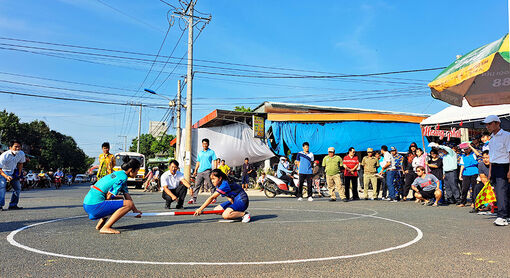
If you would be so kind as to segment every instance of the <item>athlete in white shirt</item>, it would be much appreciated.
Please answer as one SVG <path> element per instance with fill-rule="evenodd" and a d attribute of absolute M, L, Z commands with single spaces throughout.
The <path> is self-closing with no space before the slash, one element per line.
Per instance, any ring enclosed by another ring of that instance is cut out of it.
<path fill-rule="evenodd" d="M 10 182 L 13 188 L 13 192 L 11 198 L 9 206 L 9 210 L 23 209 L 22 207 L 18 207 L 19 198 L 21 190 L 21 185 L 19 179 L 22 175 L 22 171 L 23 165 L 26 161 L 24 152 L 21 149 L 21 142 L 14 140 L 9 143 L 9 150 L 5 152 L 0 155 L 0 211 L 4 210 L 3 207 L 5 203 L 5 195 L 6 191 L 7 183 Z"/>

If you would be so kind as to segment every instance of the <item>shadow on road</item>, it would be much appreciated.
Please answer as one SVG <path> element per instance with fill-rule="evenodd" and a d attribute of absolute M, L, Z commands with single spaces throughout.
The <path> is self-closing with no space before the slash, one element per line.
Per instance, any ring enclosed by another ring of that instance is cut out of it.
<path fill-rule="evenodd" d="M 10 232 L 25 226 L 36 223 L 41 222 L 47 221 L 53 219 L 37 219 L 39 220 L 35 220 L 15 221 L 11 221 L 6 223 L 2 223 L 0 226 L 0 233 L 5 232 Z"/>

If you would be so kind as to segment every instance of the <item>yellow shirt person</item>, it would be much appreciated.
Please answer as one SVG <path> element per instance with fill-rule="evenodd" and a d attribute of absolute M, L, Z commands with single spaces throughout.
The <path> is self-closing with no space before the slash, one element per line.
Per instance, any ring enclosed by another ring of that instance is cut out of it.
<path fill-rule="evenodd" d="M 225 160 L 222 160 L 220 166 L 218 168 L 224 173 L 228 176 L 231 170 L 231 169 L 227 164 L 226 166 Z"/>
<path fill-rule="evenodd" d="M 110 174 L 113 173 L 113 168 L 114 168 L 116 164 L 115 159 L 113 154 L 109 153 L 110 147 L 109 143 L 105 141 L 102 145 L 102 147 L 103 153 L 99 155 L 99 168 L 97 174 L 97 176 L 98 180 L 105 176 Z"/>

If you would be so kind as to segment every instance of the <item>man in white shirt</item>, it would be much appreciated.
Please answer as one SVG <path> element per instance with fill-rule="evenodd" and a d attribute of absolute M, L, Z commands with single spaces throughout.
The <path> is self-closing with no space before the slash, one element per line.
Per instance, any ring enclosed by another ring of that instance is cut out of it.
<path fill-rule="evenodd" d="M 492 179 L 492 184 L 495 188 L 498 209 L 497 218 L 494 222 L 495 225 L 500 226 L 506 226 L 508 225 L 510 205 L 510 191 L 509 187 L 510 177 L 510 171 L 509 167 L 510 163 L 510 133 L 501 129 L 501 122 L 498 116 L 494 115 L 488 115 L 483 122 L 486 126 L 487 130 L 492 134 L 492 136 L 489 142 L 490 149 L 489 153 L 490 165 L 489 179 Z"/>
<path fill-rule="evenodd" d="M 382 146 L 381 147 L 381 154 L 382 154 L 384 158 L 382 163 L 380 164 L 382 168 L 379 174 L 382 175 L 382 173 L 386 171 L 386 181 L 389 193 L 389 201 L 392 202 L 396 202 L 396 193 L 394 183 L 395 178 L 397 173 L 395 165 L 395 161 L 394 158 L 388 150 L 388 146 L 384 145 Z"/>
<path fill-rule="evenodd" d="M 171 160 L 169 164 L 169 170 L 163 173 L 160 178 L 162 195 L 162 198 L 166 200 L 165 208 L 170 209 L 171 203 L 177 199 L 177 204 L 176 209 L 182 209 L 183 207 L 184 200 L 186 196 L 187 189 L 191 189 L 191 185 L 188 181 L 184 179 L 184 176 L 182 172 L 178 171 L 179 167 L 179 163 L 175 160 Z M 191 195 L 193 194 L 191 190 Z"/>
<path fill-rule="evenodd" d="M 5 152 L 0 155 L 0 211 L 4 211 L 3 207 L 5 203 L 5 196 L 7 184 L 9 182 L 11 183 L 13 190 L 8 210 L 13 210 L 22 209 L 22 207 L 18 207 L 19 198 L 21 190 L 21 185 L 19 179 L 22 175 L 23 164 L 26 161 L 24 152 L 21 149 L 21 142 L 16 140 L 12 140 L 9 144 L 9 150 Z"/>

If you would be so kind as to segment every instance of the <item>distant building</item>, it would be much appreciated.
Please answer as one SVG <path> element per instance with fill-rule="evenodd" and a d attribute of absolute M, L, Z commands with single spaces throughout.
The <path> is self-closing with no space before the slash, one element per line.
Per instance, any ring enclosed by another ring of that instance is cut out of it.
<path fill-rule="evenodd" d="M 162 136 L 167 133 L 168 127 L 166 122 L 154 121 L 150 121 L 149 124 L 149 134 L 156 138 L 162 137 Z"/>

